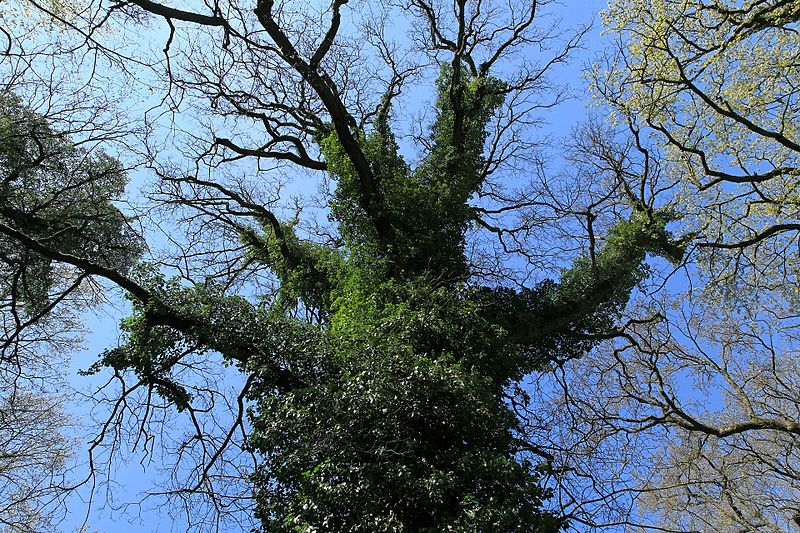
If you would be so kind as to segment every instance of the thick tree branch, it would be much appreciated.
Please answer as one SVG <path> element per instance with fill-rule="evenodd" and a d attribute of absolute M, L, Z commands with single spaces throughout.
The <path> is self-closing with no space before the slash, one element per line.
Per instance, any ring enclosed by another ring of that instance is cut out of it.
<path fill-rule="evenodd" d="M 127 0 L 127 3 L 135 5 L 144 10 L 167 19 L 179 20 L 192 23 L 206 26 L 223 27 L 227 27 L 228 23 L 224 18 L 214 15 L 215 16 L 203 15 L 198 13 L 176 9 L 148 0 Z"/>
<path fill-rule="evenodd" d="M 742 249 L 762 241 L 777 234 L 792 231 L 800 231 L 800 224 L 790 224 L 777 224 L 766 229 L 760 232 L 748 239 L 732 243 L 702 242 L 696 245 L 700 247 L 728 249 Z"/>
<path fill-rule="evenodd" d="M 119 272 L 74 255 L 54 250 L 46 246 L 39 241 L 5 224 L 0 221 L 0 233 L 15 240 L 27 248 L 52 260 L 72 265 L 89 275 L 101 277 L 108 280 L 128 292 L 143 304 L 144 313 L 153 324 L 168 326 L 195 339 L 199 343 L 219 352 L 224 356 L 243 363 L 247 362 L 250 354 L 257 353 L 258 347 L 254 345 L 245 345 L 233 347 L 221 346 L 213 335 L 205 332 L 209 325 L 199 323 L 191 317 L 183 316 L 168 307 L 154 295 L 151 291 Z M 301 381 L 291 372 L 272 362 L 268 372 L 275 377 L 275 385 L 279 390 L 288 391 L 301 385 Z"/>
<path fill-rule="evenodd" d="M 290 152 L 268 150 L 263 148 L 255 149 L 244 148 L 232 142 L 230 139 L 218 137 L 214 139 L 215 144 L 225 147 L 242 156 L 265 158 L 279 160 L 286 160 L 303 167 L 315 170 L 326 170 L 328 165 L 324 162 L 315 160 L 309 157 L 305 154 L 297 154 Z"/>
<path fill-rule="evenodd" d="M 351 130 L 357 124 L 346 108 L 329 77 L 319 73 L 317 65 L 308 63 L 304 60 L 274 18 L 272 10 L 274 5 L 274 0 L 260 0 L 256 9 L 256 15 L 264 28 L 280 50 L 284 60 L 292 66 L 314 90 L 330 115 L 338 139 L 349 158 L 359 179 L 360 189 L 360 204 L 372 221 L 380 241 L 385 245 L 390 242 L 391 226 L 389 219 L 382 206 L 377 180 L 364 153 Z"/>

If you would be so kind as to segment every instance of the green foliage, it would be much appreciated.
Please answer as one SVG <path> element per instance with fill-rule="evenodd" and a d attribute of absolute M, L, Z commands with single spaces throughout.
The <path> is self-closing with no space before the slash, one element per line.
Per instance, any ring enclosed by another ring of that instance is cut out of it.
<path fill-rule="evenodd" d="M 120 163 L 109 155 L 77 146 L 69 136 L 58 131 L 42 116 L 25 106 L 17 96 L 0 90 L 0 324 L 0 531 L 56 531 L 65 494 L 74 483 L 72 454 L 77 443 L 73 417 L 66 416 L 64 404 L 71 387 L 67 386 L 65 351 L 76 347 L 74 318 L 91 299 L 81 272 L 40 253 L 44 249 L 124 273 L 128 271 L 141 251 L 141 240 L 129 226 L 129 220 L 113 203 L 122 196 L 127 177 Z"/>
<path fill-rule="evenodd" d="M 792 298 L 799 268 L 793 256 L 796 222 L 800 213 L 800 144 L 800 101 L 797 97 L 797 80 L 800 76 L 800 4 L 795 0 L 681 0 L 614 0 L 602 16 L 607 29 L 619 39 L 619 49 L 606 64 L 597 65 L 591 75 L 595 91 L 619 121 L 635 124 L 654 155 L 657 149 L 659 172 L 669 180 L 673 204 L 684 216 L 682 225 L 700 235 L 700 241 L 725 245 L 699 248 L 697 256 L 704 274 L 716 279 L 708 287 L 718 294 L 710 297 L 737 300 L 742 292 L 755 295 L 754 286 L 785 286 L 785 297 Z M 764 269 L 765 264 L 782 266 Z"/>
<path fill-rule="evenodd" d="M 300 301 L 306 306 L 327 314 L 331 306 L 331 296 L 332 284 L 340 275 L 344 267 L 342 255 L 339 250 L 299 239 L 292 224 L 282 224 L 278 231 L 266 223 L 263 227 L 264 231 L 261 235 L 249 229 L 241 231 L 241 240 L 249 245 L 250 256 L 257 261 L 270 267 L 280 279 L 280 290 L 276 304 L 281 307 L 294 308 Z"/>
<path fill-rule="evenodd" d="M 548 281 L 526 291 L 470 286 L 464 236 L 474 216 L 469 202 L 485 180 L 483 149 L 486 125 L 502 102 L 505 85 L 494 78 L 471 78 L 463 71 L 457 84 L 446 67 L 438 82 L 438 115 L 431 134 L 431 150 L 414 170 L 401 157 L 384 108 L 372 130 L 355 135 L 375 181 L 377 207 L 391 224 L 388 239 L 378 237 L 375 221 L 362 207 L 363 182 L 334 133 L 318 142 L 337 188 L 330 208 L 346 245 L 340 251 L 302 240 L 292 226 L 265 219 L 261 231 L 240 230 L 252 258 L 270 267 L 281 281 L 279 298 L 255 304 L 210 285 L 184 286 L 144 270 L 138 277 L 154 296 L 150 303 L 134 302 L 134 315 L 123 324 L 128 343 L 104 354 L 103 364 L 133 371 L 182 409 L 191 399 L 172 371 L 186 351 L 215 350 L 253 376 L 250 446 L 264 458 L 253 478 L 258 515 L 265 531 L 418 531 L 553 532 L 564 528 L 564 522 L 542 510 L 550 492 L 540 484 L 547 467 L 523 456 L 517 442 L 518 420 L 505 398 L 507 388 L 527 373 L 584 352 L 612 328 L 631 291 L 647 272 L 642 265 L 648 251 L 679 259 L 681 251 L 665 230 L 668 215 L 638 212 L 609 233 L 604 247 L 592 256 L 580 257 L 558 282 Z M 288 310 L 298 306 L 319 310 L 317 321 L 296 320 Z"/>
<path fill-rule="evenodd" d="M 119 370 L 130 370 L 161 393 L 180 409 L 185 408 L 191 399 L 186 389 L 173 379 L 174 366 L 186 353 L 212 350 L 223 354 L 227 363 L 239 365 L 243 370 L 247 361 L 273 361 L 261 371 L 269 377 L 270 383 L 286 386 L 273 372 L 276 360 L 290 367 L 303 362 L 287 348 L 310 326 L 298 320 L 287 318 L 267 307 L 253 305 L 243 297 L 225 295 L 220 287 L 210 284 L 199 284 L 187 287 L 175 280 L 165 281 L 151 269 L 144 266 L 135 274 L 154 296 L 152 301 L 146 304 L 133 299 L 134 313 L 120 325 L 126 334 L 126 342 L 118 347 L 105 351 L 101 359 L 89 372 L 93 372 L 105 365 Z"/>
<path fill-rule="evenodd" d="M 268 531 L 444 531 L 486 531 L 537 530 L 543 518 L 539 506 L 546 494 L 537 487 L 533 465 L 516 461 L 510 431 L 515 418 L 491 390 L 483 376 L 467 371 L 458 365 L 439 362 L 410 352 L 401 342 L 394 346 L 377 346 L 378 352 L 360 353 L 321 384 L 261 403 L 253 445 L 270 453 L 256 478 L 261 517 Z"/>
<path fill-rule="evenodd" d="M 477 191 L 483 179 L 483 149 L 488 121 L 502 102 L 503 83 L 495 78 L 477 78 L 463 84 L 461 100 L 466 119 L 461 128 L 461 138 L 454 142 L 454 117 L 449 94 L 451 77 L 448 67 L 443 67 L 438 85 L 438 112 L 431 136 L 431 151 L 418 168 L 412 170 L 399 154 L 397 144 L 388 122 L 388 113 L 381 115 L 373 131 L 360 134 L 359 139 L 376 180 L 384 210 L 392 224 L 392 249 L 381 250 L 370 222 L 358 201 L 360 191 L 358 178 L 352 164 L 334 133 L 320 141 L 320 146 L 330 172 L 337 182 L 336 194 L 332 207 L 333 216 L 340 224 L 341 231 L 355 253 L 371 257 L 381 253 L 388 258 L 393 271 L 405 276 L 416 275 L 424 272 L 438 274 L 446 278 L 457 277 L 462 278 L 467 274 L 463 251 L 464 233 L 472 219 L 472 211 L 467 202 Z"/>
<path fill-rule="evenodd" d="M 276 394 L 269 377 L 260 379 L 251 396 L 255 399 L 253 446 L 264 453 L 265 462 L 255 476 L 259 516 L 268 531 L 555 531 L 564 524 L 540 510 L 549 493 L 538 485 L 541 469 L 521 457 L 515 445 L 516 418 L 503 399 L 503 389 L 526 373 L 552 362 L 583 354 L 598 341 L 592 337 L 609 331 L 634 286 L 647 273 L 641 265 L 648 251 L 680 257 L 664 228 L 668 216 L 637 214 L 610 232 L 605 248 L 593 258 L 580 258 L 558 283 L 550 281 L 526 291 L 469 288 L 465 280 L 464 233 L 472 218 L 468 202 L 482 182 L 484 127 L 501 100 L 502 83 L 491 80 L 474 80 L 465 85 L 462 98 L 471 111 L 463 128 L 463 138 L 456 146 L 446 68 L 439 83 L 440 114 L 433 131 L 433 151 L 414 171 L 400 157 L 388 124 L 380 121 L 372 132 L 360 135 L 360 143 L 376 175 L 383 205 L 393 225 L 392 249 L 382 249 L 366 214 L 359 205 L 359 178 L 335 135 L 320 141 L 330 170 L 338 184 L 332 211 L 349 246 L 328 282 L 327 323 L 309 340 L 307 331 L 288 345 L 304 386 L 287 394 Z M 261 359 L 250 362 L 257 372 Z"/>
<path fill-rule="evenodd" d="M 127 218 L 114 204 L 114 200 L 122 196 L 127 179 L 120 163 L 108 155 L 99 151 L 91 152 L 75 146 L 68 137 L 51 129 L 43 117 L 24 107 L 16 96 L 4 92 L 0 97 L 0 223 L 14 231 L 18 231 L 59 252 L 91 261 L 101 266 L 125 272 L 130 268 L 142 249 L 141 239 L 130 227 Z M 46 306 L 51 286 L 56 282 L 52 262 L 0 233 L 0 275 L 10 281 L 0 287 L 0 296 L 18 298 L 27 305 L 31 313 Z"/>
<path fill-rule="evenodd" d="M 353 286 L 337 299 L 329 328 L 319 332 L 315 342 L 304 344 L 313 351 L 311 364 L 296 364 L 308 370 L 300 377 L 307 386 L 283 395 L 270 395 L 271 381 L 262 379 L 252 396 L 259 401 L 252 444 L 265 452 L 266 461 L 256 476 L 260 517 L 268 531 L 486 531 L 539 530 L 550 518 L 541 512 L 541 503 L 548 493 L 538 487 L 536 466 L 516 459 L 513 435 L 517 419 L 502 400 L 502 384 L 494 381 L 498 366 L 507 366 L 506 354 L 517 350 L 502 340 L 501 331 L 475 313 L 475 304 L 425 280 L 403 283 L 391 280 L 366 293 Z"/>
<path fill-rule="evenodd" d="M 511 369 L 509 379 L 519 379 L 526 373 L 544 369 L 553 364 L 583 355 L 612 330 L 632 291 L 649 273 L 644 261 L 648 252 L 678 262 L 683 254 L 684 243 L 675 241 L 664 226 L 674 217 L 669 213 L 656 212 L 650 213 L 635 211 L 628 220 L 622 221 L 608 233 L 604 247 L 592 256 L 587 254 L 576 259 L 571 267 L 562 271 L 561 281 L 546 280 L 529 289 L 514 290 L 505 288 L 480 288 L 474 291 L 473 300 L 479 306 L 481 315 L 510 334 L 509 341 L 519 344 L 522 353 Z"/>

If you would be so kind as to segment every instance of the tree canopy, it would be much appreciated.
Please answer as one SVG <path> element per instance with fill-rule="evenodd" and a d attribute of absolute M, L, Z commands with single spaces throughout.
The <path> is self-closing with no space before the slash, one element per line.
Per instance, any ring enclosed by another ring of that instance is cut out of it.
<path fill-rule="evenodd" d="M 547 146 L 537 135 L 542 113 L 567 95 L 550 75 L 580 44 L 587 27 L 560 30 L 542 17 L 543 1 L 511 6 L 482 1 L 307 5 L 269 0 L 173 4 L 129 0 L 113 3 L 29 4 L 53 25 L 53 42 L 43 44 L 5 24 L 9 81 L 0 96 L 0 308 L 4 322 L 0 371 L 36 367 L 24 359 L 27 342 L 64 347 L 77 309 L 98 305 L 107 291 L 128 301 L 119 339 L 83 372 L 109 380 L 93 398 L 109 407 L 89 450 L 92 469 L 104 448 L 115 454 L 126 443 L 176 458 L 166 495 L 184 502 L 194 528 L 226 528 L 225 516 L 264 531 L 551 531 L 627 523 L 634 527 L 763 527 L 787 518 L 787 503 L 758 514 L 741 503 L 763 491 L 764 456 L 796 439 L 796 382 L 788 365 L 797 300 L 796 281 L 796 2 L 705 3 L 621 0 L 610 5 L 603 22 L 620 40 L 588 73 L 595 94 L 610 116 L 575 129 L 572 141 Z M 727 409 L 720 415 L 697 411 L 678 394 L 688 375 L 701 387 L 721 387 Z M 48 69 L 71 69 L 87 79 L 76 88 L 41 78 Z M 8 434 L 41 433 L 38 423 L 20 415 Z M 52 436 L 54 466 L 65 463 L 64 439 Z M 408 36 L 393 35 L 392 20 L 409 19 Z M 544 162 L 546 149 L 567 161 L 560 170 Z M 783 474 L 780 498 L 794 490 L 792 473 Z M 669 282 L 682 274 L 696 290 L 687 292 Z M 666 450 L 657 462 L 642 464 L 651 448 Z M 673 438 L 668 445 L 647 433 L 654 427 Z M 91 112 L 74 103 L 80 95 L 95 105 Z M 775 392 L 769 401 L 753 399 L 759 390 Z M 785 335 L 776 345 L 762 341 L 769 334 Z M 147 176 L 126 192 L 130 175 Z M 732 493 L 730 477 L 744 479 Z"/>
<path fill-rule="evenodd" d="M 590 527 L 604 528 L 620 521 L 634 528 L 676 531 L 793 531 L 797 526 L 797 373 L 792 361 L 797 355 L 797 186 L 798 43 L 797 2 L 677 2 L 650 0 L 612 2 L 602 19 L 615 42 L 594 64 L 589 75 L 596 96 L 610 111 L 613 123 L 589 128 L 593 141 L 577 140 L 579 164 L 622 177 L 632 190 L 648 191 L 661 206 L 680 212 L 683 235 L 692 239 L 681 269 L 663 271 L 662 278 L 638 295 L 626 311 L 625 339 L 605 345 L 552 379 L 569 394 L 539 389 L 538 401 L 552 405 L 531 417 L 541 423 L 572 428 L 549 441 L 562 459 L 562 468 L 574 468 L 564 489 L 574 498 L 567 507 Z M 575 454 L 575 449 L 589 435 L 595 440 Z M 596 482 L 592 487 L 581 475 Z"/>

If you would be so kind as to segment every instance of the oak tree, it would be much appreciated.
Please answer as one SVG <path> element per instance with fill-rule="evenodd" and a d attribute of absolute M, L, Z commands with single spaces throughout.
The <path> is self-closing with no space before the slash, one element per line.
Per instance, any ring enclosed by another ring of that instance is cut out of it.
<path fill-rule="evenodd" d="M 28 317 L 51 305 L 49 274 L 57 267 L 123 290 L 133 310 L 123 323 L 124 341 L 106 351 L 90 371 L 110 371 L 123 388 L 100 440 L 142 394 L 137 428 L 146 444 L 154 441 L 147 422 L 168 411 L 186 414 L 195 432 L 177 446 L 182 457 L 199 457 L 179 495 L 208 494 L 219 508 L 229 504 L 213 484 L 232 475 L 214 470 L 236 438 L 256 463 L 246 475 L 252 486 L 255 514 L 266 531 L 557 531 L 566 521 L 547 509 L 549 456 L 524 437 L 511 393 L 522 378 L 584 355 L 612 332 L 635 287 L 646 278 L 648 253 L 679 262 L 685 246 L 666 229 L 675 213 L 634 199 L 616 186 L 588 205 L 577 205 L 539 170 L 533 127 L 539 111 L 562 99 L 546 74 L 576 46 L 583 29 L 565 37 L 539 21 L 541 2 L 505 6 L 462 0 L 450 5 L 415 0 L 360 13 L 342 1 L 313 8 L 270 0 L 173 5 L 144 0 L 92 4 L 65 15 L 49 6 L 33 4 L 57 22 L 85 37 L 81 49 L 108 64 L 142 64 L 142 82 L 162 97 L 145 115 L 151 126 L 168 121 L 170 136 L 145 138 L 147 164 L 157 178 L 141 212 L 157 218 L 172 250 L 161 254 L 155 238 L 141 260 L 140 239 L 115 201 L 125 180 L 115 159 L 70 148 L 67 139 L 48 143 L 33 131 L 19 137 L 25 145 L 7 164 L 0 234 L 8 242 L 20 280 L 11 311 Z M 303 210 L 281 210 L 264 183 L 290 171 L 323 173 L 322 210 L 327 221 L 303 226 Z M 202 418 L 222 396 L 196 375 L 213 364 L 235 368 L 243 378 L 228 429 L 213 436 Z M 429 84 L 429 118 L 410 123 L 397 118 L 401 94 L 417 80 Z M 121 20 L 144 32 L 162 28 L 163 45 L 151 56 L 146 46 L 125 44 Z M 385 30 L 389 15 L 411 18 L 410 48 L 403 53 Z M 163 148 L 181 143 L 183 162 Z M 44 132 L 46 120 L 30 115 Z"/>

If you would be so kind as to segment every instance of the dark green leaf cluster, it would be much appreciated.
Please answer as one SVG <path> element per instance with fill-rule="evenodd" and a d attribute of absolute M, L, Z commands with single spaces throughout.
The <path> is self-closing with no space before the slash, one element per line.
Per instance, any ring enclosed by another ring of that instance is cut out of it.
<path fill-rule="evenodd" d="M 91 371 L 107 366 L 120 370 L 131 370 L 146 383 L 153 386 L 180 409 L 186 408 L 191 398 L 185 388 L 172 378 L 176 366 L 187 354 L 212 350 L 221 353 L 228 364 L 234 364 L 244 370 L 248 362 L 259 361 L 259 371 L 272 387 L 281 390 L 296 386 L 299 382 L 278 368 L 290 368 L 295 376 L 301 373 L 295 366 L 302 363 L 302 359 L 292 355 L 300 339 L 310 326 L 298 320 L 288 318 L 266 307 L 255 306 L 243 297 L 224 294 L 220 288 L 212 284 L 182 285 L 175 280 L 166 281 L 151 268 L 143 266 L 136 273 L 140 282 L 153 296 L 148 304 L 133 299 L 134 309 L 132 315 L 121 323 L 127 341 L 118 347 L 105 351 L 99 363 Z"/>
<path fill-rule="evenodd" d="M 593 255 L 584 255 L 575 260 L 572 266 L 562 272 L 560 281 L 546 280 L 530 289 L 482 288 L 476 292 L 475 301 L 481 303 L 485 315 L 511 333 L 511 339 L 522 346 L 523 354 L 516 378 L 527 372 L 544 369 L 551 364 L 582 356 L 602 339 L 611 333 L 633 290 L 649 274 L 645 260 L 647 253 L 661 256 L 675 262 L 680 260 L 683 254 L 683 243 L 675 241 L 665 227 L 673 217 L 670 213 L 634 211 L 629 220 L 622 221 L 608 233 L 604 247 Z"/>
<path fill-rule="evenodd" d="M 508 429 L 513 423 L 512 416 L 492 392 L 485 378 L 456 366 L 412 354 L 384 354 L 369 361 L 353 361 L 323 384 L 262 402 L 253 443 L 257 448 L 267 451 L 265 463 L 256 476 L 260 514 L 267 531 L 492 531 L 538 531 L 542 516 L 539 505 L 545 494 L 538 486 L 530 464 L 514 460 L 513 445 Z"/>
<path fill-rule="evenodd" d="M 17 96 L 3 92 L 0 96 L 0 224 L 6 229 L 0 233 L 0 270 L 7 281 L 0 294 L 20 299 L 33 310 L 41 308 L 47 304 L 50 287 L 55 283 L 51 260 L 25 247 L 14 244 L 11 234 L 18 232 L 51 249 L 124 273 L 132 266 L 142 249 L 142 240 L 130 226 L 127 218 L 113 203 L 122 196 L 127 179 L 119 161 L 102 152 L 85 150 L 75 146 L 67 136 L 52 130 L 43 117 L 24 107 Z"/>
<path fill-rule="evenodd" d="M 310 372 L 300 376 L 306 387 L 274 396 L 270 379 L 260 380 L 252 395 L 259 401 L 252 444 L 264 452 L 265 462 L 255 477 L 260 516 L 267 531 L 539 531 L 558 524 L 540 509 L 547 492 L 539 487 L 537 466 L 517 459 L 513 436 L 517 421 L 501 395 L 503 386 L 495 380 L 518 350 L 504 341 L 503 332 L 476 313 L 473 303 L 443 287 L 432 289 L 432 283 L 419 280 L 405 284 L 390 280 L 368 292 L 351 285 L 337 298 L 329 327 L 319 332 L 315 343 L 305 343 L 306 351 L 294 353 L 307 361 L 294 367 Z"/>
<path fill-rule="evenodd" d="M 505 85 L 495 78 L 479 77 L 460 85 L 461 115 L 466 117 L 456 130 L 450 94 L 451 71 L 444 66 L 438 82 L 438 113 L 429 142 L 430 151 L 417 168 L 413 170 L 398 153 L 398 145 L 389 125 L 388 111 L 380 114 L 372 132 L 360 134 L 361 146 L 370 164 L 379 194 L 380 207 L 391 222 L 391 242 L 388 249 L 382 249 L 367 215 L 359 203 L 360 183 L 352 163 L 334 134 L 322 139 L 320 145 L 330 172 L 337 182 L 336 194 L 332 207 L 333 217 L 339 222 L 342 233 L 354 251 L 374 259 L 376 255 L 387 258 L 392 272 L 402 276 L 416 275 L 423 272 L 438 273 L 445 278 L 463 278 L 467 274 L 463 251 L 465 232 L 474 215 L 467 202 L 478 190 L 485 176 L 483 151 L 486 137 L 486 124 L 502 102 Z"/>
<path fill-rule="evenodd" d="M 299 239 L 292 224 L 280 224 L 277 228 L 267 223 L 262 226 L 263 230 L 260 234 L 249 228 L 241 231 L 241 240 L 248 245 L 250 256 L 256 261 L 270 267 L 280 279 L 280 288 L 275 305 L 287 309 L 291 309 L 302 303 L 306 308 L 315 309 L 324 315 L 330 310 L 333 284 L 343 274 L 344 264 L 341 252 L 335 248 L 317 244 Z"/>

